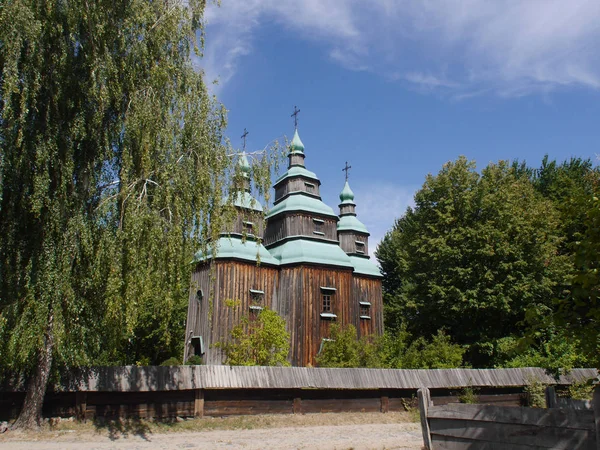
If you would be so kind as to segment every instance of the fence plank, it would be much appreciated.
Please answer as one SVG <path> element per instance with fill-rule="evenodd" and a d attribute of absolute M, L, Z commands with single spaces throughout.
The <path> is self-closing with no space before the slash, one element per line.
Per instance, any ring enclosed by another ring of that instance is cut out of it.
<path fill-rule="evenodd" d="M 433 441 L 435 445 L 435 450 L 466 450 L 470 449 L 485 450 L 539 450 L 540 447 L 534 445 L 510 444 L 470 440 L 454 437 L 438 436 L 434 436 Z"/>
<path fill-rule="evenodd" d="M 430 431 L 429 427 L 428 416 L 428 410 L 430 403 L 430 392 L 428 388 L 420 388 L 417 392 L 419 406 L 421 426 L 423 435 L 425 450 L 433 450 Z"/>
<path fill-rule="evenodd" d="M 600 386 L 597 386 L 594 391 L 592 403 L 593 407 L 594 417 L 595 422 L 596 442 L 596 450 L 600 450 Z"/>
<path fill-rule="evenodd" d="M 583 411 L 563 409 L 550 409 L 515 407 L 504 407 L 489 405 L 448 404 L 429 408 L 428 415 L 429 419 L 458 419 L 472 421 L 530 425 L 542 427 L 563 427 L 578 430 L 594 431 L 594 416 L 592 411 Z"/>
<path fill-rule="evenodd" d="M 594 439 L 595 434 L 593 431 L 528 425 L 472 421 L 468 420 L 444 419 L 429 419 L 429 425 L 432 438 L 435 442 L 436 436 L 444 436 L 508 444 L 512 445 L 529 445 L 541 448 L 548 448 L 566 450 L 596 450 Z"/>

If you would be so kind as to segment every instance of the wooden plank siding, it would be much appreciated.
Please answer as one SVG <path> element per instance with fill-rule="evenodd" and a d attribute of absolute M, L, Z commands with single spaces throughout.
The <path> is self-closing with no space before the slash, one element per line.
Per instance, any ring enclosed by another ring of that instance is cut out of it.
<path fill-rule="evenodd" d="M 286 181 L 275 186 L 275 195 L 276 203 L 285 196 L 293 192 L 304 192 L 320 199 L 320 183 L 318 180 L 306 179 L 299 177 L 287 179 Z"/>
<path fill-rule="evenodd" d="M 294 236 L 307 236 L 317 240 L 338 243 L 337 232 L 337 219 L 329 216 L 321 216 L 313 214 L 298 212 L 278 217 L 269 221 L 269 225 L 266 230 L 263 243 L 267 248 L 287 237 Z M 315 234 L 315 222 L 312 218 L 316 216 L 318 220 L 323 220 L 320 230 L 324 235 Z"/>
<path fill-rule="evenodd" d="M 286 321 L 290 335 L 291 346 L 290 353 L 290 361 L 292 365 L 297 366 L 315 365 L 315 358 L 319 351 L 323 338 L 330 338 L 330 326 L 333 321 L 342 325 L 349 322 L 348 307 L 351 301 L 352 275 L 352 269 L 331 268 L 319 266 L 302 265 L 281 268 L 278 298 L 276 310 Z M 334 319 L 320 317 L 323 310 L 323 294 L 322 287 L 330 287 L 336 290 L 327 292 L 332 296 L 331 312 L 338 316 Z"/>
<path fill-rule="evenodd" d="M 338 235 L 340 246 L 346 253 L 353 254 L 369 255 L 368 235 L 367 234 L 349 231 L 340 231 Z M 359 249 L 356 243 L 357 241 L 365 243 L 364 244 L 361 249 Z M 364 250 L 360 253 L 358 250 Z"/>
<path fill-rule="evenodd" d="M 359 337 L 371 335 L 382 335 L 384 326 L 383 321 L 383 308 L 381 280 L 375 278 L 354 274 L 352 281 L 352 296 L 349 307 L 350 322 L 354 325 L 358 331 Z M 370 319 L 360 319 L 360 306 L 359 302 L 370 302 Z"/>
<path fill-rule="evenodd" d="M 451 403 L 441 406 L 434 406 L 435 402 L 430 400 L 430 390 L 422 387 L 419 391 L 419 404 L 425 449 L 465 450 L 474 448 L 491 449 L 559 449 L 596 450 L 600 447 L 595 422 L 598 412 L 591 410 L 584 410 L 549 408 L 534 408 L 477 404 L 465 404 Z"/>
<path fill-rule="evenodd" d="M 228 342 L 230 335 L 230 330 L 241 322 L 241 318 L 253 314 L 250 309 L 251 299 L 250 289 L 263 291 L 261 306 L 273 308 L 274 299 L 278 280 L 278 269 L 268 266 L 232 260 L 226 261 L 218 260 L 212 263 L 200 265 L 193 273 L 188 312 L 188 324 L 186 332 L 187 341 L 185 355 L 186 360 L 193 352 L 193 348 L 189 340 L 191 336 L 202 336 L 205 349 L 204 364 L 222 364 L 224 360 L 223 352 L 213 345 L 218 342 Z M 202 303 L 197 301 L 196 296 L 197 285 L 201 287 L 205 293 Z"/>

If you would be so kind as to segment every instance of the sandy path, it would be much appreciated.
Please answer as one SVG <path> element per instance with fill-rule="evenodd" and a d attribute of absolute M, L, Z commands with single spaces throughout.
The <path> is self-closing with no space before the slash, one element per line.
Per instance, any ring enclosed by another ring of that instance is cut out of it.
<path fill-rule="evenodd" d="M 422 446 L 422 437 L 419 424 L 411 423 L 375 424 L 297 427 L 241 430 L 218 430 L 198 432 L 157 434 L 123 437 L 112 440 L 108 436 L 88 435 L 79 439 L 71 435 L 62 434 L 54 440 L 5 441 L 0 443 L 0 448 L 13 450 L 22 449 L 40 450 L 73 449 L 197 449 L 234 449 L 241 448 L 249 450 L 268 449 L 288 450 L 301 449 L 339 450 L 344 449 L 401 449 L 420 450 Z"/>

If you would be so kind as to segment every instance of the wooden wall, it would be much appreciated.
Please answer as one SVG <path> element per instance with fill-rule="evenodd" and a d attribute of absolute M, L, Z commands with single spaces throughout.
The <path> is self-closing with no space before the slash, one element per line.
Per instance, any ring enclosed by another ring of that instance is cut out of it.
<path fill-rule="evenodd" d="M 209 416 L 218 417 L 236 415 L 345 412 L 389 412 L 406 411 L 405 405 L 416 406 L 414 402 L 416 389 L 262 389 L 192 389 L 168 391 L 117 392 L 113 391 L 69 392 L 48 392 L 44 400 L 43 413 L 44 417 L 77 417 L 81 419 L 94 420 L 125 418 L 155 418 L 164 419 L 178 417 Z M 0 395 L 0 421 L 13 419 L 17 417 L 24 398 L 24 392 L 11 392 Z M 502 403 L 517 406 L 519 402 L 519 394 L 515 395 L 505 389 L 499 388 L 486 397 L 494 404 Z M 445 404 L 458 401 L 457 397 L 448 397 L 446 391 L 440 391 L 440 399 Z M 432 390 L 433 400 L 437 400 L 437 392 Z"/>
<path fill-rule="evenodd" d="M 281 198 L 290 193 L 301 191 L 311 195 L 317 198 L 320 198 L 320 182 L 316 180 L 300 178 L 299 177 L 285 180 L 281 183 L 275 186 L 275 202 L 277 203 Z"/>
<path fill-rule="evenodd" d="M 384 327 L 383 320 L 383 309 L 381 279 L 354 274 L 352 281 L 352 296 L 349 305 L 349 323 L 352 323 L 356 328 L 360 337 L 370 335 L 382 335 Z M 360 307 L 359 302 L 371 302 L 370 311 L 370 319 L 360 319 Z"/>
<path fill-rule="evenodd" d="M 368 241 L 368 235 L 351 231 L 340 231 L 338 235 L 340 246 L 346 253 L 368 255 L 369 250 Z M 358 247 L 356 241 L 364 242 L 364 246 L 361 246 L 364 251 L 363 253 L 358 253 Z"/>
<path fill-rule="evenodd" d="M 450 403 L 442 406 L 435 406 L 428 389 L 424 388 L 418 391 L 423 436 L 426 449 L 466 450 L 476 448 L 523 450 L 533 449 L 596 450 L 600 447 L 598 440 L 600 431 L 600 411 L 550 408 L 528 408 L 524 407 Z M 600 399 L 600 388 L 594 395 Z"/>
<path fill-rule="evenodd" d="M 306 236 L 321 240 L 325 240 L 337 243 L 337 218 L 326 216 L 316 218 L 324 221 L 321 230 L 324 234 L 320 235 L 314 233 L 315 229 L 315 223 L 311 214 L 299 212 L 282 216 L 275 219 L 269 220 L 264 237 L 264 245 L 267 247 L 287 237 L 294 236 Z"/>
<path fill-rule="evenodd" d="M 215 342 L 228 342 L 230 330 L 240 323 L 242 317 L 250 315 L 251 296 L 250 289 L 263 291 L 261 306 L 272 308 L 278 281 L 278 268 L 262 265 L 258 266 L 254 263 L 231 260 L 218 260 L 209 264 L 202 264 L 197 267 L 192 276 L 188 313 L 188 324 L 186 330 L 186 342 L 185 359 L 193 353 L 193 348 L 189 340 L 191 336 L 203 336 L 205 351 L 203 358 L 205 364 L 221 364 L 225 361 L 222 351 L 214 346 Z M 204 293 L 204 298 L 200 303 L 196 297 L 197 286 L 201 287 Z"/>
<path fill-rule="evenodd" d="M 280 269 L 280 278 L 279 291 L 274 308 L 287 321 L 291 337 L 290 362 L 295 366 L 315 365 L 315 358 L 319 350 L 323 338 L 329 338 L 329 331 L 332 321 L 343 325 L 349 321 L 348 306 L 351 298 L 352 280 L 352 269 L 330 268 L 320 266 L 302 265 L 303 266 L 284 267 Z M 334 319 L 323 318 L 319 315 L 323 312 L 323 292 L 321 287 L 331 287 L 336 289 L 332 296 L 332 312 L 338 316 Z"/>

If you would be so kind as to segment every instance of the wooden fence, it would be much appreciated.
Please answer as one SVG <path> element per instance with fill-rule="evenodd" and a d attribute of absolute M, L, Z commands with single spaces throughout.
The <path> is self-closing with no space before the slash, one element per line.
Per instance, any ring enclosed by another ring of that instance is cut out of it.
<path fill-rule="evenodd" d="M 457 401 L 457 396 L 462 388 L 471 386 L 479 389 L 479 397 L 487 403 L 499 405 L 519 405 L 522 399 L 523 387 L 534 379 L 555 385 L 565 385 L 597 376 L 596 369 L 575 369 L 568 375 L 555 380 L 539 368 L 509 369 L 450 369 L 428 370 L 342 369 L 287 367 L 180 366 L 172 367 L 138 367 L 128 366 L 96 368 L 68 374 L 58 385 L 49 390 L 44 401 L 43 412 L 45 416 L 76 416 L 80 418 L 121 417 L 163 418 L 181 416 L 221 416 L 242 414 L 335 412 L 356 411 L 402 411 L 416 399 L 417 389 L 423 386 L 430 388 L 435 404 L 440 405 Z M 0 420 L 12 419 L 17 415 L 25 394 L 23 384 L 14 381 L 0 389 Z"/>
<path fill-rule="evenodd" d="M 423 387 L 418 393 L 424 442 L 426 450 L 475 450 L 480 449 L 509 450 L 555 449 L 578 450 L 600 450 L 600 444 L 600 389 L 596 389 L 593 404 L 597 407 L 590 410 L 580 410 L 565 408 L 539 408 L 509 407 L 475 404 L 449 404 L 441 406 L 433 406 L 429 390 Z"/>

